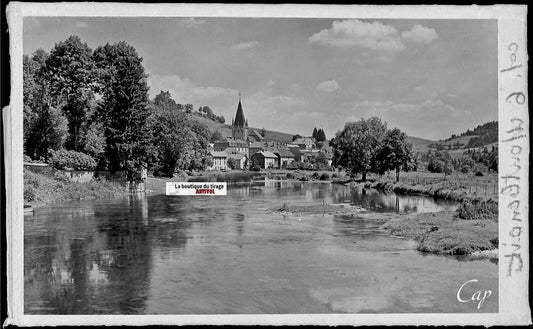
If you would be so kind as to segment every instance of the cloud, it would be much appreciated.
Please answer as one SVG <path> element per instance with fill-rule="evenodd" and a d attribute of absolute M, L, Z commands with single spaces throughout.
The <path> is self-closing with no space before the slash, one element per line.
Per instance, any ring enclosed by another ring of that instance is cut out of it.
<path fill-rule="evenodd" d="M 391 52 L 398 52 L 407 49 L 404 43 L 405 39 L 415 43 L 429 43 L 438 37 L 435 30 L 421 25 L 415 25 L 411 30 L 402 32 L 398 31 L 395 27 L 375 21 L 370 23 L 355 19 L 352 20 L 334 21 L 329 29 L 325 29 L 313 35 L 309 39 L 309 43 L 326 46 L 345 47 L 351 47 L 355 46 L 373 50 Z"/>
<path fill-rule="evenodd" d="M 427 44 L 430 43 L 438 37 L 436 31 L 433 29 L 425 27 L 421 25 L 415 25 L 411 30 L 402 32 L 401 37 L 406 40 L 409 40 L 416 43 L 423 43 Z"/>
<path fill-rule="evenodd" d="M 238 95 L 238 91 L 233 89 L 214 86 L 202 86 L 187 78 L 184 78 L 177 75 L 150 75 L 149 79 L 150 90 L 152 98 L 162 90 L 169 90 L 174 100 L 179 103 L 204 103 L 210 99 L 224 97 L 234 97 Z"/>
<path fill-rule="evenodd" d="M 272 80 L 270 80 L 267 82 L 267 86 L 269 87 L 273 87 L 275 84 L 276 83 Z"/>
<path fill-rule="evenodd" d="M 242 42 L 237 44 L 233 46 L 233 48 L 243 50 L 250 49 L 255 47 L 259 45 L 259 42 L 254 40 L 255 41 L 246 42 Z"/>
<path fill-rule="evenodd" d="M 327 80 L 329 81 L 324 81 L 320 83 L 316 86 L 316 89 L 325 92 L 333 92 L 339 89 L 339 84 L 334 80 Z"/>

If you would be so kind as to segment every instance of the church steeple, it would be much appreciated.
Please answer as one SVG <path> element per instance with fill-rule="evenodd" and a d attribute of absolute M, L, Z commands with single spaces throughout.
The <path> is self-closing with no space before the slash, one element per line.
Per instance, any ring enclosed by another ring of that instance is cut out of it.
<path fill-rule="evenodd" d="M 246 140 L 247 136 L 247 129 L 248 123 L 244 116 L 241 100 L 241 92 L 239 92 L 239 100 L 236 113 L 235 119 L 232 120 L 232 134 L 233 138 L 241 139 L 242 140 Z"/>

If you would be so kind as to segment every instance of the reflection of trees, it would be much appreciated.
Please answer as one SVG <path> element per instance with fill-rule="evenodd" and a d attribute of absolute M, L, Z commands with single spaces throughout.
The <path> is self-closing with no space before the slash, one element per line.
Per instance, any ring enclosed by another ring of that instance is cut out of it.
<path fill-rule="evenodd" d="M 126 199 L 111 203 L 96 203 L 92 206 L 93 212 L 58 211 L 52 215 L 48 213 L 34 219 L 44 221 L 46 232 L 30 229 L 26 230 L 25 249 L 25 285 L 26 311 L 32 313 L 59 313 L 68 314 L 113 313 L 132 314 L 142 312 L 148 297 L 153 245 L 169 248 L 183 248 L 187 240 L 186 230 L 190 227 L 189 221 L 177 219 L 173 222 L 156 222 L 152 218 L 161 218 L 165 212 L 167 217 L 174 212 L 180 213 L 180 205 L 166 201 L 162 202 L 159 196 L 155 198 L 137 197 Z"/>

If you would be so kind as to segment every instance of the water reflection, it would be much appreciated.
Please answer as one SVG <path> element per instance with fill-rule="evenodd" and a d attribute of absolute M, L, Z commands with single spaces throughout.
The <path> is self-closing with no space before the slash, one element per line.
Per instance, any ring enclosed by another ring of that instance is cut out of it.
<path fill-rule="evenodd" d="M 378 211 L 408 212 L 450 207 L 454 205 L 417 197 L 413 198 L 387 195 L 371 190 L 364 191 L 344 186 L 289 181 L 269 183 L 257 181 L 253 183 L 230 186 L 227 197 L 174 197 L 162 195 L 133 195 L 118 199 L 74 202 L 35 209 L 34 215 L 25 217 L 25 290 L 25 312 L 33 314 L 147 314 L 248 313 L 363 312 L 369 311 L 404 312 L 448 311 L 466 312 L 475 310 L 455 305 L 449 291 L 453 291 L 456 281 L 475 277 L 495 285 L 492 290 L 497 291 L 497 267 L 486 261 L 460 262 L 455 258 L 420 255 L 416 252 L 412 241 L 388 237 L 378 229 L 384 220 L 364 220 L 355 216 L 310 216 L 299 220 L 264 212 L 268 208 L 286 202 L 293 204 L 315 204 L 319 202 L 356 204 Z M 497 309 L 496 302 L 486 304 L 489 311 Z M 420 281 L 418 288 L 412 289 L 414 277 Z M 432 296 L 445 296 L 442 301 L 434 300 Z"/>

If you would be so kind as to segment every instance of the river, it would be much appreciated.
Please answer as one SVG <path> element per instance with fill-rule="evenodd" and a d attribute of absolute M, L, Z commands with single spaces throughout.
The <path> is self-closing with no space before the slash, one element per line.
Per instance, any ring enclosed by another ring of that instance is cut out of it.
<path fill-rule="evenodd" d="M 169 196 L 153 194 L 55 204 L 35 209 L 34 214 L 24 217 L 24 293 L 26 314 L 124 314 L 313 313 L 498 312 L 498 266 L 495 262 L 458 257 L 431 255 L 417 252 L 413 241 L 389 236 L 378 228 L 385 220 L 369 220 L 353 216 L 316 215 L 300 217 L 283 216 L 277 213 L 266 213 L 266 209 L 288 202 L 297 205 L 323 203 L 351 203 L 382 214 L 393 212 L 422 212 L 454 209 L 455 204 L 422 197 L 402 197 L 371 190 L 365 191 L 336 184 L 283 181 L 265 181 L 229 186 L 227 196 Z M 492 294 L 478 310 L 478 301 L 462 303 L 457 300 L 457 290 L 465 281 L 476 279 L 478 286 L 470 284 L 464 288 L 463 297 L 468 298 L 481 287 L 492 290 Z"/>

